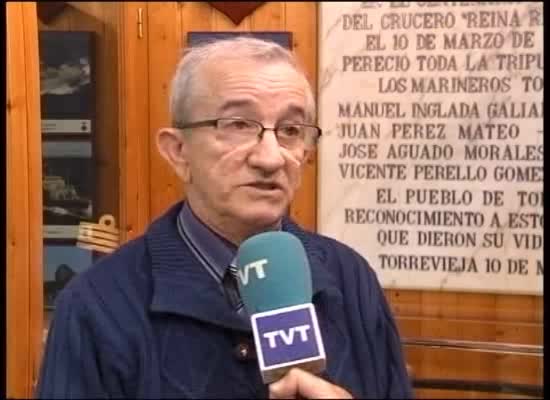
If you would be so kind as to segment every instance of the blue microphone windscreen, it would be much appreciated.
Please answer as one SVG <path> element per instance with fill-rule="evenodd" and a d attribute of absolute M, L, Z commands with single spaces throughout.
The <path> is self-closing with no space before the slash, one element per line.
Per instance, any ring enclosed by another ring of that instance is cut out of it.
<path fill-rule="evenodd" d="M 297 237 L 287 232 L 279 231 L 275 232 L 267 232 L 255 235 L 244 241 L 240 246 L 237 253 L 238 283 L 241 296 L 248 313 L 252 314 L 300 304 L 310 303 L 312 296 L 312 288 L 310 267 L 304 247 Z"/>

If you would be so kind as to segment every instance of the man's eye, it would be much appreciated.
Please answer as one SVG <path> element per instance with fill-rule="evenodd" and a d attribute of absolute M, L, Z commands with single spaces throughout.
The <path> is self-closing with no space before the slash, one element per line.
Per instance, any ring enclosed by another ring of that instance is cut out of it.
<path fill-rule="evenodd" d="M 236 130 L 245 130 L 249 129 L 254 126 L 250 123 L 251 122 L 240 120 L 235 120 L 231 121 L 228 121 L 227 126 L 228 128 Z"/>
<path fill-rule="evenodd" d="M 286 136 L 297 136 L 301 135 L 302 131 L 301 127 L 300 126 L 290 125 L 287 125 L 279 127 L 279 131 L 281 135 L 282 134 Z"/>

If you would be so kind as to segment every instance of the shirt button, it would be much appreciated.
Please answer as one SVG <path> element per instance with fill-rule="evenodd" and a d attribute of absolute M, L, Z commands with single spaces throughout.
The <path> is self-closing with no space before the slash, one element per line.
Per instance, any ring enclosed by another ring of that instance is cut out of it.
<path fill-rule="evenodd" d="M 249 345 L 245 343 L 241 343 L 239 344 L 238 344 L 236 349 L 237 351 L 237 357 L 241 360 L 246 360 L 250 352 Z"/>

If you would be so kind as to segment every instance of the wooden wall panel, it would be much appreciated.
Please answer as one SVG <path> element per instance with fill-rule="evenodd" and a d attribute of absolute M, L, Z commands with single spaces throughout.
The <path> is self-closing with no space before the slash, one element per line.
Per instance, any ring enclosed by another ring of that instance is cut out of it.
<path fill-rule="evenodd" d="M 314 89 L 314 94 L 316 97 L 317 77 L 317 8 L 318 4 L 315 2 L 286 2 L 285 13 L 285 18 L 287 29 L 293 32 L 293 48 L 299 61 L 303 65 L 307 77 Z M 305 167 L 301 186 L 296 195 L 291 206 L 291 216 L 305 228 L 314 231 L 316 230 L 317 199 L 317 166 L 315 154 Z"/>
<path fill-rule="evenodd" d="M 410 339 L 426 337 L 436 339 L 444 339 L 493 342 L 529 345 L 543 345 L 543 331 L 539 323 L 510 322 L 504 321 L 464 319 L 439 318 L 419 317 L 404 317 L 397 314 L 397 323 L 402 335 Z"/>
<path fill-rule="evenodd" d="M 7 17 L 7 64 L 6 144 L 7 148 L 7 228 L 6 232 L 7 258 L 6 262 L 7 304 L 6 368 L 7 396 L 13 398 L 32 397 L 32 385 L 38 373 L 41 342 L 42 306 L 41 291 L 35 289 L 42 284 L 42 245 L 41 228 L 42 218 L 41 163 L 39 77 L 36 3 L 11 2 L 6 5 Z"/>
<path fill-rule="evenodd" d="M 426 291 L 386 290 L 386 295 L 397 318 L 398 326 L 402 336 L 406 338 L 422 338 L 466 340 L 534 345 L 543 346 L 543 298 L 536 296 L 504 295 Z M 414 370 L 415 378 L 463 379 L 496 381 L 523 384 L 541 385 L 543 381 L 543 359 L 539 357 L 461 351 L 406 346 L 405 351 L 408 362 Z M 416 394 L 420 397 L 431 398 L 461 396 L 465 398 L 487 397 L 489 395 L 478 392 L 465 392 L 422 389 Z M 495 393 L 489 397 L 505 398 L 511 395 Z"/>
<path fill-rule="evenodd" d="M 316 88 L 316 4 L 307 2 L 269 2 L 260 6 L 252 15 L 247 17 L 237 26 L 226 16 L 205 2 L 166 2 L 157 4 L 148 3 L 148 28 L 149 38 L 151 107 L 150 130 L 153 136 L 160 127 L 169 125 L 167 89 L 182 47 L 185 43 L 188 31 L 289 31 L 293 33 L 294 48 L 307 73 L 312 85 Z M 151 141 L 150 150 L 150 167 L 152 179 L 150 183 L 151 207 L 151 220 L 161 215 L 169 206 L 183 197 L 184 189 L 180 181 L 163 159 L 159 156 L 155 145 Z M 291 206 L 291 214 L 307 228 L 314 230 L 316 221 L 316 181 L 315 159 L 306 166 L 302 187 Z"/>
<path fill-rule="evenodd" d="M 122 240 L 129 240 L 135 238 L 143 232 L 150 221 L 150 207 L 149 194 L 150 188 L 149 141 L 149 82 L 147 28 L 147 15 L 146 10 L 147 2 L 125 2 L 120 4 L 119 34 L 118 59 L 119 66 L 118 73 L 119 90 L 117 94 L 119 112 L 120 180 L 121 184 L 120 197 L 120 206 L 122 234 Z M 143 34 L 141 35 L 137 21 L 141 13 L 143 20 Z"/>
<path fill-rule="evenodd" d="M 247 28 L 251 31 L 279 31 L 281 26 L 286 26 L 286 15 L 287 3 L 283 2 L 267 2 L 262 5 L 247 19 L 249 23 Z"/>
<path fill-rule="evenodd" d="M 471 293 L 465 293 L 405 290 L 386 290 L 387 297 L 395 312 L 403 316 L 452 318 L 509 321 L 543 323 L 543 297 L 535 296 Z"/>
<path fill-rule="evenodd" d="M 183 196 L 183 184 L 158 152 L 155 137 L 158 130 L 162 127 L 170 126 L 169 105 L 169 94 L 171 79 L 178 61 L 182 44 L 182 14 L 177 3 L 173 2 L 148 2 L 147 7 L 147 38 L 149 45 L 149 66 L 150 86 L 149 91 L 150 111 L 149 128 L 147 133 L 149 141 L 151 184 L 150 197 L 150 209 L 157 215 Z"/>

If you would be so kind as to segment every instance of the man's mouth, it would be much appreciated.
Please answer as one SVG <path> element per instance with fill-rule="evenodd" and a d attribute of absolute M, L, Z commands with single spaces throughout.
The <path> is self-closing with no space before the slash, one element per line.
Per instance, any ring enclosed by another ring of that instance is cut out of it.
<path fill-rule="evenodd" d="M 282 190 L 282 188 L 278 183 L 272 182 L 253 182 L 246 185 L 260 190 L 267 190 L 265 191 L 274 190 L 278 190 L 276 189 Z"/>

